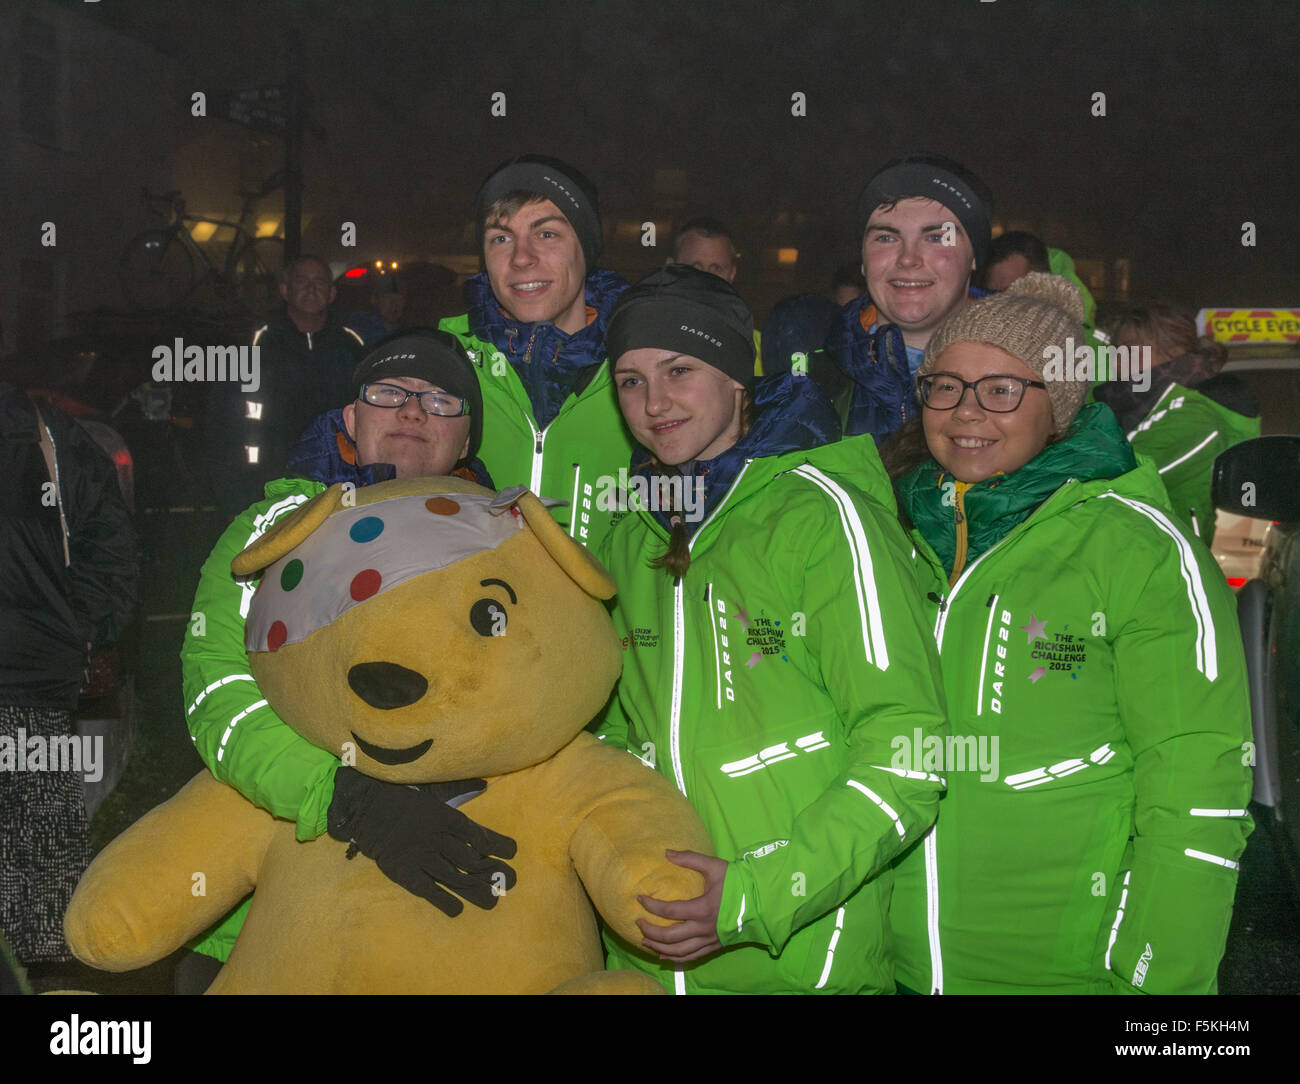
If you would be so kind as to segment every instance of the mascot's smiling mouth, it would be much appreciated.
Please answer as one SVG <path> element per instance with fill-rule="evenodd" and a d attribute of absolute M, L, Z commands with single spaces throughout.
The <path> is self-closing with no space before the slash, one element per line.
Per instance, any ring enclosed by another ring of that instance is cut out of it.
<path fill-rule="evenodd" d="M 412 762 L 425 754 L 433 744 L 433 739 L 428 739 L 414 746 L 400 749 L 393 749 L 374 745 L 360 738 L 355 732 L 350 732 L 361 751 L 369 758 L 385 765 L 396 765 Z"/>

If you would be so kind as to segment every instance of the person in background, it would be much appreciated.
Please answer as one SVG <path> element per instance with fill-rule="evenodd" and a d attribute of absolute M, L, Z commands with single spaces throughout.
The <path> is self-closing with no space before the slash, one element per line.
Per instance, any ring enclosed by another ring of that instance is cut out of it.
<path fill-rule="evenodd" d="M 990 291 L 1003 291 L 1016 281 L 1032 271 L 1051 273 L 1050 259 L 1047 248 L 1039 238 L 1032 234 L 1021 231 L 1007 231 L 994 238 L 991 242 L 989 260 L 979 277 L 981 286 Z"/>
<path fill-rule="evenodd" d="M 823 347 L 826 339 L 838 323 L 840 310 L 833 302 L 818 294 L 804 294 L 778 301 L 770 310 L 765 338 L 768 352 L 766 364 L 771 375 L 794 371 L 806 374 L 818 384 L 826 398 L 834 404 L 846 395 L 850 383 L 845 375 L 828 357 Z"/>
<path fill-rule="evenodd" d="M 855 300 L 866 291 L 866 285 L 859 260 L 838 265 L 833 275 L 831 285 L 831 299 L 837 307 L 842 308 Z"/>
<path fill-rule="evenodd" d="M 745 305 L 724 279 L 672 264 L 648 276 L 620 298 L 607 337 L 622 410 L 641 447 L 631 467 L 650 503 L 617 523 L 598 555 L 620 585 L 613 615 L 617 629 L 629 630 L 622 676 L 597 735 L 640 757 L 675 784 L 699 811 L 720 857 L 669 851 L 670 859 L 704 873 L 707 891 L 691 902 L 641 901 L 675 927 L 642 922 L 644 942 L 635 947 L 608 936 L 609 967 L 644 970 L 675 992 L 892 992 L 893 978 L 885 957 L 883 919 L 890 892 L 889 860 L 923 834 L 935 815 L 942 786 L 936 775 L 893 770 L 894 741 L 946 730 L 934 647 L 911 581 L 909 548 L 895 519 L 889 485 L 869 437 L 839 442 L 835 416 L 814 383 L 798 372 L 753 381 L 752 323 Z"/>
<path fill-rule="evenodd" d="M 992 291 L 1002 291 L 1030 272 L 1050 273 L 1063 277 L 1078 290 L 1084 305 L 1084 336 L 1080 343 L 1091 348 L 1094 365 L 1094 385 L 1112 379 L 1114 375 L 1105 370 L 1103 345 L 1109 341 L 1097 335 L 1095 324 L 1095 302 L 1088 288 L 1077 274 L 1073 260 L 1064 250 L 1048 247 L 1035 235 L 1021 231 L 1007 231 L 993 239 L 989 263 L 978 278 L 978 285 Z M 1087 401 L 1094 401 L 1091 389 Z"/>
<path fill-rule="evenodd" d="M 739 267 L 740 256 L 730 229 L 718 220 L 707 216 L 698 216 L 683 223 L 674 236 L 672 254 L 665 262 L 684 264 L 717 276 L 733 286 Z M 756 328 L 754 332 L 755 358 L 754 376 L 765 376 L 762 352 L 762 333 Z"/>
<path fill-rule="evenodd" d="M 998 294 L 972 303 L 941 324 L 929 341 L 917 379 L 922 412 L 883 450 L 916 551 L 918 584 L 934 620 L 955 751 L 942 766 L 947 788 L 934 830 L 899 861 L 889 915 L 899 988 L 932 993 L 1213 993 L 1228 929 L 1242 851 L 1250 829 L 1249 715 L 1244 659 L 1232 595 L 1212 557 L 1175 522 L 1155 465 L 1137 458 L 1107 406 L 1083 403 L 1089 382 L 1054 379 L 1045 372 L 1045 353 L 1081 335 L 1083 308 L 1078 292 L 1061 277 L 1032 273 Z"/>
<path fill-rule="evenodd" d="M 23 964 L 52 966 L 72 959 L 63 935 L 63 916 L 77 883 L 90 861 L 90 838 L 82 782 L 94 769 L 76 732 L 73 716 L 92 650 L 114 644 L 127 626 L 135 607 L 139 561 L 137 537 L 113 464 L 82 427 L 50 403 L 35 404 L 17 385 L 0 380 L 0 555 L 5 571 L 0 583 L 0 933 Z"/>
<path fill-rule="evenodd" d="M 408 295 L 404 282 L 397 271 L 391 270 L 384 273 L 369 272 L 369 277 L 373 277 L 370 310 L 348 314 L 346 326 L 358 334 L 366 346 L 372 346 L 404 329 L 403 317 L 407 307 Z"/>
<path fill-rule="evenodd" d="M 1131 309 L 1115 326 L 1116 346 L 1149 351 L 1152 368 L 1147 390 L 1139 392 L 1133 381 L 1104 383 L 1094 388 L 1094 396 L 1114 409 L 1135 450 L 1154 459 L 1178 520 L 1208 547 L 1213 543 L 1216 515 L 1211 496 L 1213 465 L 1219 454 L 1236 444 L 1261 435 L 1260 407 L 1248 385 L 1232 375 L 1221 373 L 1227 355 L 1223 345 L 1199 336 L 1193 315 L 1165 302 Z"/>
<path fill-rule="evenodd" d="M 363 347 L 362 336 L 333 318 L 330 309 L 336 295 L 329 266 L 319 257 L 304 254 L 286 265 L 280 290 L 285 307 L 254 333 L 251 345 L 258 348 L 260 387 L 245 393 L 236 382 L 218 382 L 211 386 L 204 420 L 215 502 L 231 518 L 262 496 L 265 484 L 282 476 L 290 450 L 301 433 L 315 418 L 349 398 L 349 381 Z"/>

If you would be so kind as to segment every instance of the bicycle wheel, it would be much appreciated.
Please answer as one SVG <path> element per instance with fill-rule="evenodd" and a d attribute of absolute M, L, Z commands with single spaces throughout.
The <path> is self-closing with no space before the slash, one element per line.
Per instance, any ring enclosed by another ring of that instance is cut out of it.
<path fill-rule="evenodd" d="M 240 299 L 249 310 L 258 314 L 264 313 L 278 303 L 281 272 L 284 264 L 284 244 L 282 239 L 273 237 L 261 237 L 250 240 L 237 256 L 233 270 L 234 283 Z"/>
<path fill-rule="evenodd" d="M 145 311 L 160 311 L 176 306 L 190 293 L 196 283 L 192 256 L 180 239 L 171 231 L 155 230 L 141 233 L 128 244 L 122 259 L 122 281 L 128 304 Z"/>

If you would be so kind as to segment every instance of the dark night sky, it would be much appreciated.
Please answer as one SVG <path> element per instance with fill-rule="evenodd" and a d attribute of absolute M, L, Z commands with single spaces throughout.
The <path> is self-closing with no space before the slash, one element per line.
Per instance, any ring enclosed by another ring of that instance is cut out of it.
<path fill-rule="evenodd" d="M 177 56 L 186 86 L 237 87 L 277 81 L 283 75 L 282 32 L 289 25 L 303 30 L 314 116 L 329 132 L 329 145 L 309 150 L 307 205 L 330 198 L 384 246 L 410 249 L 412 234 L 460 227 L 477 184 L 493 163 L 530 150 L 569 159 L 597 180 L 607 218 L 653 219 L 655 169 L 686 170 L 692 209 L 708 209 L 735 223 L 769 221 L 782 212 L 808 215 L 823 245 L 800 268 L 804 288 L 823 289 L 824 267 L 854 254 L 852 205 L 867 176 L 886 159 L 909 150 L 936 149 L 969 164 L 993 186 L 1001 221 L 1039 228 L 1050 242 L 1081 254 L 1134 259 L 1136 294 L 1164 294 L 1189 303 L 1300 304 L 1300 216 L 1297 212 L 1300 4 L 1288 3 L 1130 2 L 924 2 L 726 3 L 298 2 L 104 0 L 95 14 Z M 488 115 L 493 91 L 507 94 L 507 117 Z M 790 116 L 791 92 L 807 95 L 807 117 Z M 1106 117 L 1091 115 L 1091 94 L 1106 93 Z M 1240 244 L 1245 221 L 1257 225 L 1257 246 Z M 757 241 L 773 246 L 782 240 L 775 226 Z M 177 103 L 182 145 L 190 120 Z"/>

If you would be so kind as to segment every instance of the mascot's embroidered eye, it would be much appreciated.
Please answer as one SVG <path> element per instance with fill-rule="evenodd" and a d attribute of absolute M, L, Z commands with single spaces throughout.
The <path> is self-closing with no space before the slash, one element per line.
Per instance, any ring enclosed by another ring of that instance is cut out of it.
<path fill-rule="evenodd" d="M 495 599 L 483 598 L 474 603 L 470 611 L 470 620 L 473 627 L 481 636 L 501 636 L 505 634 L 507 616 L 504 605 Z"/>

